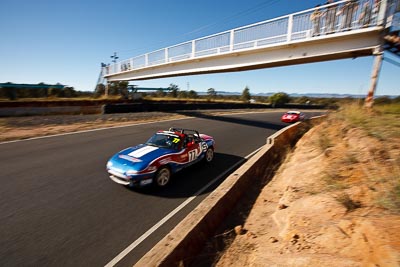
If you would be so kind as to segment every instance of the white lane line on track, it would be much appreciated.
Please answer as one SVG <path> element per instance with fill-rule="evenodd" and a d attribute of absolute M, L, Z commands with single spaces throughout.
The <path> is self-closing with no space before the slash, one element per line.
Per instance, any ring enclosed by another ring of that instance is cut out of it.
<path fill-rule="evenodd" d="M 121 260 L 141 243 L 148 237 L 165 223 L 177 213 L 181 210 L 202 193 L 209 187 L 226 175 L 228 173 L 232 171 L 239 166 L 245 161 L 251 157 L 258 152 L 262 148 L 260 147 L 232 166 L 202 188 L 198 191 L 191 197 L 187 199 L 181 204 L 156 224 L 147 231 L 130 245 L 119 254 L 115 258 L 105 265 L 105 267 L 113 267 Z"/>

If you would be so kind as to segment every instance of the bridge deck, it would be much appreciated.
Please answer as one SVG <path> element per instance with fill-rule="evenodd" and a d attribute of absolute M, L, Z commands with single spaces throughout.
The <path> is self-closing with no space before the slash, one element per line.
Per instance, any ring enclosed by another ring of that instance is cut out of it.
<path fill-rule="evenodd" d="M 342 1 L 253 24 L 197 39 L 121 61 L 103 68 L 104 77 L 110 81 L 123 80 L 140 80 L 164 77 L 255 69 L 355 57 L 372 55 L 382 43 L 382 31 L 389 27 L 386 23 L 394 13 L 395 8 L 393 4 L 388 5 L 386 0 L 382 0 L 378 9 L 374 8 L 372 0 L 360 0 L 358 1 Z"/>

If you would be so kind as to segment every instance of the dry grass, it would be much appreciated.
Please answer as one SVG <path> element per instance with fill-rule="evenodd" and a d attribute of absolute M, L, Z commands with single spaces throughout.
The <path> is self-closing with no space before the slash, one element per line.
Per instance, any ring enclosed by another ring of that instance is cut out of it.
<path fill-rule="evenodd" d="M 373 111 L 368 111 L 362 108 L 358 105 L 349 105 L 342 108 L 339 112 L 334 115 L 337 120 L 342 120 L 346 122 L 351 126 L 360 128 L 364 130 L 368 135 L 376 138 L 383 141 L 388 140 L 391 138 L 396 138 L 400 137 L 400 104 L 393 104 L 389 105 L 375 106 Z"/>
<path fill-rule="evenodd" d="M 329 191 L 343 191 L 336 199 L 350 211 L 358 208 L 352 204 L 360 203 L 352 199 L 352 195 L 343 192 L 353 186 L 365 185 L 372 191 L 376 193 L 374 203 L 369 203 L 395 212 L 400 212 L 400 104 L 391 104 L 393 105 L 377 106 L 370 112 L 357 105 L 350 105 L 342 107 L 339 111 L 330 115 L 327 123 L 335 127 L 327 127 L 320 136 L 317 145 L 330 159 L 330 166 L 322 177 Z"/>

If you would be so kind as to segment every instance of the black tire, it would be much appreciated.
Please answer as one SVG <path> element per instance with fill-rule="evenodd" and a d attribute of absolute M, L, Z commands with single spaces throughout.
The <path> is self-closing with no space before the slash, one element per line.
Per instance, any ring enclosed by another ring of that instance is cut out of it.
<path fill-rule="evenodd" d="M 214 157 L 214 149 L 212 147 L 208 147 L 205 154 L 204 161 L 204 162 L 208 163 L 212 162 L 212 161 Z"/>
<path fill-rule="evenodd" d="M 155 185 L 159 187 L 164 187 L 168 185 L 170 181 L 171 177 L 171 172 L 169 168 L 165 166 L 159 169 L 155 175 L 154 181 L 155 179 Z"/>

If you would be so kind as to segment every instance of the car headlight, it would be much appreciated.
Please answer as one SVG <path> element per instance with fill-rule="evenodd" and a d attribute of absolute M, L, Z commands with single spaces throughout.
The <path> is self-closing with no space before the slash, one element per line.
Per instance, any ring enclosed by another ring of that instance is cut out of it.
<path fill-rule="evenodd" d="M 108 168 L 112 166 L 113 165 L 111 161 L 109 161 L 108 160 L 107 165 Z"/>
<path fill-rule="evenodd" d="M 125 174 L 129 175 L 133 175 L 139 173 L 135 170 L 129 170 L 125 172 L 127 173 Z"/>

